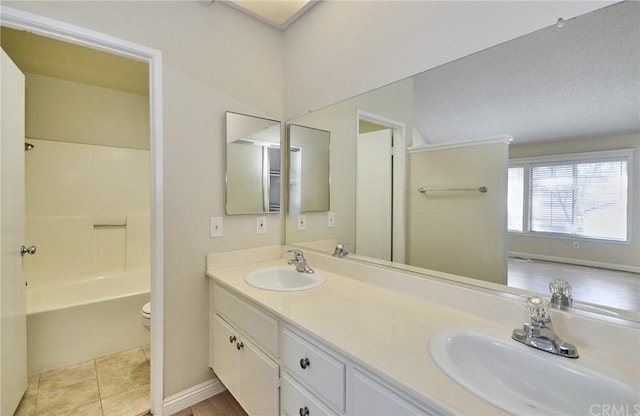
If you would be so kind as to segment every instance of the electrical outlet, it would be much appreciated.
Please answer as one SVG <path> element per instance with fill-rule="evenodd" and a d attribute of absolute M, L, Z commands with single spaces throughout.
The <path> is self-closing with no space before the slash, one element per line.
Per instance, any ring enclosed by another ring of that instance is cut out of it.
<path fill-rule="evenodd" d="M 210 237 L 213 238 L 222 237 L 223 235 L 223 218 L 221 217 L 211 217 L 210 220 Z"/>
<path fill-rule="evenodd" d="M 331 228 L 335 227 L 335 212 L 328 212 L 327 215 L 327 225 L 330 229 Z"/>
<path fill-rule="evenodd" d="M 267 221 L 266 217 L 262 216 L 258 216 L 256 219 L 256 234 L 265 234 L 267 231 Z"/>
<path fill-rule="evenodd" d="M 579 249 L 579 243 L 578 241 L 574 241 L 573 244 L 573 248 L 575 249 Z"/>
<path fill-rule="evenodd" d="M 306 215 L 298 215 L 297 220 L 297 227 L 298 231 L 302 231 L 306 229 Z"/>

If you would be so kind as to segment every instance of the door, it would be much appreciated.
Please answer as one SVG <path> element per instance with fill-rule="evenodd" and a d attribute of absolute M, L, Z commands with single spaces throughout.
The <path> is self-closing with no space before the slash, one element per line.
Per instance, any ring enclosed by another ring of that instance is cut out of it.
<path fill-rule="evenodd" d="M 384 260 L 392 260 L 392 223 L 393 219 L 392 206 L 392 190 L 393 176 L 392 153 L 392 129 L 387 128 L 380 130 L 357 135 L 356 212 L 356 245 L 355 250 L 357 254 Z"/>
<path fill-rule="evenodd" d="M 20 247 L 25 243 L 25 185 L 24 181 L 25 135 L 25 104 L 24 97 L 25 89 L 24 76 L 3 50 L 1 54 L 0 87 L 1 100 L 0 107 L 0 171 L 1 175 L 0 188 L 0 367 L 0 415 L 13 415 L 26 389 L 27 383 L 25 290 L 25 285 Z"/>

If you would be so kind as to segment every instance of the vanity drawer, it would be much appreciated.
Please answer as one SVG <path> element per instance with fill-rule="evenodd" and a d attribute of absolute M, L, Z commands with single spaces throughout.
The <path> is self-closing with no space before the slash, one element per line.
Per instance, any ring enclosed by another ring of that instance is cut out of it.
<path fill-rule="evenodd" d="M 331 411 L 309 392 L 289 377 L 287 373 L 283 373 L 281 380 L 281 412 L 283 416 L 297 416 L 302 415 L 309 416 L 336 415 Z"/>
<path fill-rule="evenodd" d="M 278 324 L 277 320 L 263 312 L 255 308 L 220 286 L 215 284 L 213 287 L 213 306 L 216 312 L 233 324 L 251 338 L 268 353 L 277 358 L 278 346 Z"/>
<path fill-rule="evenodd" d="M 340 412 L 344 412 L 345 406 L 345 364 L 332 357 L 326 352 L 315 346 L 287 328 L 283 328 L 281 343 L 281 358 L 285 369 L 299 380 L 324 401 L 331 405 Z"/>

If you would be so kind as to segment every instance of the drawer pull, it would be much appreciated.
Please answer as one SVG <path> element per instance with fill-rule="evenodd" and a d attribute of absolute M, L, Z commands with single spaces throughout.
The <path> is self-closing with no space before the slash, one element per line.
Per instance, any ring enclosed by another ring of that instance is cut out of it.
<path fill-rule="evenodd" d="M 234 335 L 230 336 L 229 337 L 229 342 L 232 343 L 236 341 L 236 336 Z"/>
<path fill-rule="evenodd" d="M 300 408 L 299 411 L 299 415 L 302 416 L 309 416 L 310 413 L 308 407 L 305 406 L 304 408 Z"/>
<path fill-rule="evenodd" d="M 305 369 L 310 366 L 310 360 L 307 358 L 303 358 L 299 360 L 301 361 L 299 362 L 302 369 Z"/>
<path fill-rule="evenodd" d="M 237 350 L 240 350 L 244 348 L 244 346 L 243 342 L 239 342 L 236 344 Z"/>

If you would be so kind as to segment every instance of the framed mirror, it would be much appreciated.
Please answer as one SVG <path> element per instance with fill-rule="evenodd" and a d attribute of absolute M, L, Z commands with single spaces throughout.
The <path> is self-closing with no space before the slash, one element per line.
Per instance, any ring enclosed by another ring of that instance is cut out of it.
<path fill-rule="evenodd" d="M 640 321 L 640 157 L 640 22 L 639 2 L 621 2 L 530 34 L 291 120 L 289 122 L 331 132 L 331 209 L 336 227 L 329 226 L 324 212 L 307 215 L 305 232 L 297 232 L 294 219 L 287 217 L 286 243 L 332 253 L 336 243 L 345 244 L 351 258 L 473 284 L 481 289 L 519 295 L 537 293 L 549 298 L 548 282 L 561 277 L 572 283 L 575 308 L 629 320 Z M 363 221 L 358 211 L 358 166 L 364 165 L 356 140 L 367 128 L 362 112 L 387 120 L 403 138 L 403 145 L 393 147 L 393 180 L 386 182 L 392 193 L 391 215 L 364 223 L 393 236 L 384 256 L 362 252 L 357 225 Z M 439 204 L 437 217 L 432 216 L 434 204 Z M 478 276 L 482 268 L 488 276 Z"/>
<path fill-rule="evenodd" d="M 231 112 L 226 112 L 226 214 L 252 214 L 280 212 L 281 186 L 281 157 L 280 150 L 281 126 L 279 121 Z"/>
<path fill-rule="evenodd" d="M 289 214 L 329 211 L 330 205 L 330 131 L 294 124 L 288 124 L 289 152 Z"/>

